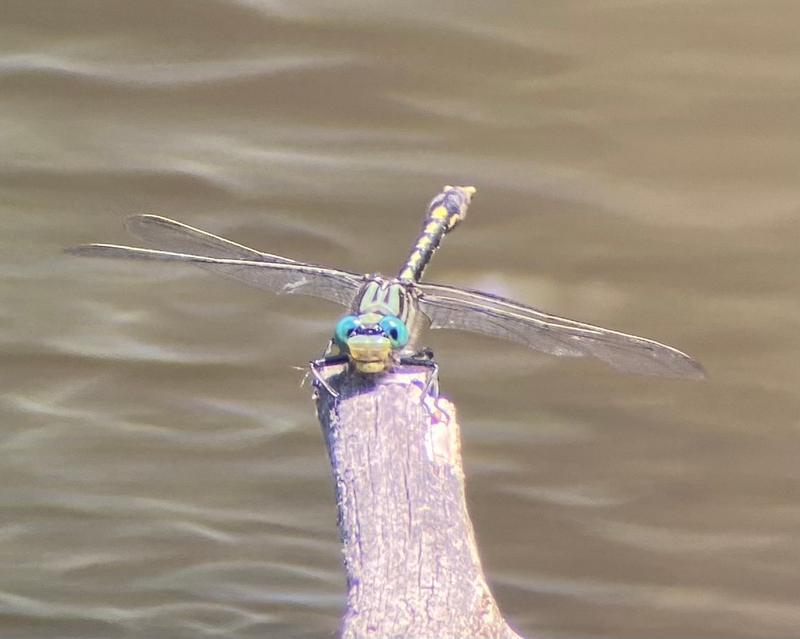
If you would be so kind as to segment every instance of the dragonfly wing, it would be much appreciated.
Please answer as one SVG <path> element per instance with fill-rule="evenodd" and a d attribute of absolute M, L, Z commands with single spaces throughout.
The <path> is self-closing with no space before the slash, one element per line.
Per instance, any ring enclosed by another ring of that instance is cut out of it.
<path fill-rule="evenodd" d="M 561 333 L 549 330 L 544 326 L 537 326 L 536 330 L 532 330 L 527 318 L 514 317 L 502 311 L 498 311 L 475 303 L 441 296 L 424 295 L 419 298 L 420 309 L 430 320 L 430 329 L 453 329 L 469 331 L 520 343 L 535 350 L 558 356 L 580 357 L 586 354 L 580 346 Z"/>
<path fill-rule="evenodd" d="M 90 244 L 67 249 L 68 253 L 80 256 L 133 259 L 156 261 L 171 261 L 191 263 L 224 276 L 238 280 L 255 287 L 285 294 L 299 294 L 322 298 L 348 307 L 362 284 L 362 277 L 354 273 L 299 263 L 287 263 L 221 258 L 107 244 Z"/>
<path fill-rule="evenodd" d="M 143 214 L 129 217 L 126 221 L 126 227 L 128 231 L 151 247 L 160 250 L 171 252 L 219 258 L 286 263 L 301 263 L 294 260 L 276 255 L 261 252 L 171 219 L 157 215 Z"/>
<path fill-rule="evenodd" d="M 594 356 L 621 372 L 700 379 L 705 376 L 702 366 L 688 355 L 676 349 L 652 340 L 599 327 L 545 313 L 507 299 L 471 290 L 436 285 L 420 284 L 420 309 L 431 319 L 431 328 L 449 328 L 465 330 L 502 338 L 523 344 L 533 349 L 561 356 Z"/>

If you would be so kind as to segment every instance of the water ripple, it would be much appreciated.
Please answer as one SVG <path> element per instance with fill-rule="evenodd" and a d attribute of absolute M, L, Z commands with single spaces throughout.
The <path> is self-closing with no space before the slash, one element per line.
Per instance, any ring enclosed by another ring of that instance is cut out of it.
<path fill-rule="evenodd" d="M 313 56 L 309 55 L 264 57 L 249 59 L 195 63 L 159 63 L 138 65 L 122 64 L 102 64 L 43 54 L 16 54 L 0 56 L 0 79 L 18 76 L 47 76 L 78 79 L 141 88 L 155 88 L 173 90 L 177 87 L 230 81 L 242 79 L 292 73 L 310 69 L 329 69 L 344 66 L 352 61 L 351 56 L 339 55 Z"/>

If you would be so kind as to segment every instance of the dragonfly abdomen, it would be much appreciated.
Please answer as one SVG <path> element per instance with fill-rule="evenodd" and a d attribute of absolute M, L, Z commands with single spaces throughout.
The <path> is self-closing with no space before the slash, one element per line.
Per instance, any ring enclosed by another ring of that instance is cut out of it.
<path fill-rule="evenodd" d="M 424 220 L 423 227 L 414 246 L 399 273 L 398 279 L 407 282 L 418 282 L 436 250 L 439 246 L 444 236 L 465 218 L 468 206 L 475 191 L 475 187 L 458 187 L 446 186 L 441 193 L 434 197 L 429 206 Z"/>

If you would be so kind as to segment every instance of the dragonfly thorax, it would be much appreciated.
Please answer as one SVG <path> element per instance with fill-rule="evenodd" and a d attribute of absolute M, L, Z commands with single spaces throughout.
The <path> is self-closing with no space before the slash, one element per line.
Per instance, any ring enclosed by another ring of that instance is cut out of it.
<path fill-rule="evenodd" d="M 393 315 L 409 326 L 416 320 L 416 302 L 412 289 L 407 283 L 403 283 L 396 280 L 388 280 L 378 276 L 369 276 L 356 297 L 353 306 L 353 313 L 358 314 L 376 313 L 383 315 Z"/>

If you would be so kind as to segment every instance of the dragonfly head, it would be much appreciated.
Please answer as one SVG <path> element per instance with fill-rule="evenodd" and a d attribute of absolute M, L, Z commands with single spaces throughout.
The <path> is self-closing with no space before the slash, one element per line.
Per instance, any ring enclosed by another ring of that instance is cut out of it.
<path fill-rule="evenodd" d="M 333 340 L 349 357 L 358 371 L 365 373 L 378 373 L 387 370 L 391 363 L 393 353 L 405 347 L 409 340 L 409 331 L 405 324 L 398 318 L 392 315 L 376 313 L 372 312 L 359 315 L 349 315 L 342 318 L 337 324 Z"/>

